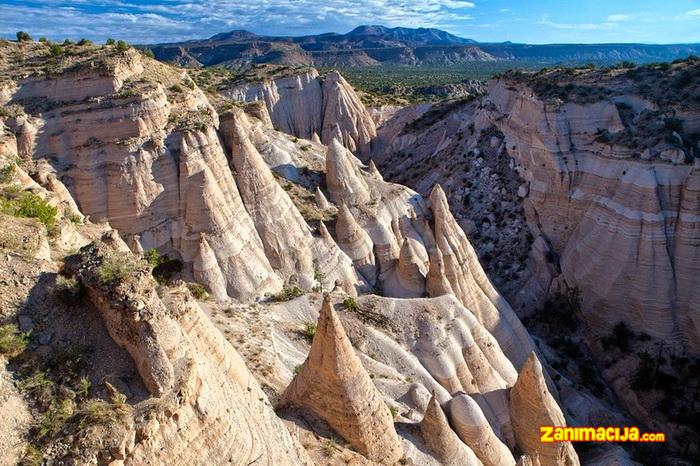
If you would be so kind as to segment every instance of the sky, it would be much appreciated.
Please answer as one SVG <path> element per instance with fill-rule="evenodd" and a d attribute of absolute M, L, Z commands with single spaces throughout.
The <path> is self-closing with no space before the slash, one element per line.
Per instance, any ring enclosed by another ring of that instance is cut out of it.
<path fill-rule="evenodd" d="M 346 33 L 358 25 L 369 24 L 411 27 L 433 27 L 482 42 L 575 43 L 639 42 L 646 43 L 700 43 L 700 0 L 577 0 L 415 0 L 210 0 L 206 1 L 186 0 L 0 0 L 0 37 L 13 38 L 18 30 L 27 31 L 36 38 L 43 36 L 53 40 L 88 38 L 95 41 L 103 41 L 109 37 L 140 44 L 169 42 L 209 37 L 217 33 L 240 29 L 268 35 L 301 35 L 328 32 Z"/>

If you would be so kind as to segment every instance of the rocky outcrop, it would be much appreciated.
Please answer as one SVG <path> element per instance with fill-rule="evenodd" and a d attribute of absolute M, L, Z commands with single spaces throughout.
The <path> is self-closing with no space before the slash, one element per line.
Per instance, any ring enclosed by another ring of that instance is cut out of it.
<path fill-rule="evenodd" d="M 231 150 L 231 157 L 235 170 L 235 176 L 246 210 L 249 214 L 262 241 L 266 256 L 275 271 L 287 280 L 293 277 L 295 282 L 300 284 L 305 289 L 310 289 L 313 281 L 313 257 L 310 249 L 312 238 L 307 224 L 287 194 L 275 180 L 269 168 L 248 138 L 246 130 L 246 118 L 242 110 L 238 110 L 222 123 L 221 130 L 227 145 Z"/>
<path fill-rule="evenodd" d="M 547 388 L 544 377 L 542 367 L 536 355 L 532 352 L 521 369 L 517 381 L 510 392 L 510 407 L 516 441 L 527 455 L 539 458 L 539 462 L 543 466 L 565 465 L 570 466 L 579 465 L 579 459 L 571 443 L 565 442 L 547 444 L 540 441 L 539 426 L 566 426 L 566 421 L 561 410 Z"/>
<path fill-rule="evenodd" d="M 478 460 L 473 451 L 465 444 L 460 439 L 450 426 L 443 410 L 433 393 L 429 402 L 423 418 L 420 423 L 420 427 L 423 439 L 435 457 L 439 460 L 440 464 L 452 466 L 481 466 L 482 463 Z"/>
<path fill-rule="evenodd" d="M 133 465 L 148 462 L 155 464 L 218 462 L 225 458 L 235 464 L 246 464 L 251 461 L 267 464 L 311 464 L 303 449 L 292 438 L 271 409 L 265 395 L 247 370 L 241 358 L 204 315 L 186 290 L 170 291 L 164 301 L 159 297 L 148 266 L 135 257 L 98 242 L 83 248 L 66 263 L 66 269 L 77 276 L 86 286 L 90 300 L 98 309 L 110 334 L 117 344 L 127 349 L 149 391 L 160 398 L 155 406 L 149 399 L 135 408 L 150 410 L 152 415 L 134 418 L 133 425 L 120 433 L 124 436 L 119 457 L 120 464 Z M 129 274 L 108 279 L 104 272 L 106 265 L 116 261 L 130 269 Z"/>
<path fill-rule="evenodd" d="M 343 251 L 352 259 L 353 263 L 359 272 L 370 284 L 374 284 L 376 277 L 376 271 L 375 260 L 373 250 L 373 242 L 369 236 L 359 225 L 346 205 L 342 203 L 339 209 L 335 230 L 338 244 Z"/>
<path fill-rule="evenodd" d="M 364 154 L 368 152 L 371 139 L 376 135 L 376 128 L 370 115 L 350 85 L 336 71 L 321 77 L 316 70 L 312 69 L 300 74 L 259 82 L 236 85 L 219 92 L 225 97 L 238 101 L 263 101 L 266 105 L 274 127 L 284 132 L 309 140 L 316 136 L 325 144 L 330 144 L 335 137 L 350 150 Z"/>
<path fill-rule="evenodd" d="M 332 201 L 338 205 L 342 202 L 352 205 L 367 203 L 370 199 L 370 193 L 369 188 L 352 154 L 340 144 L 340 142 L 334 139 L 330 143 L 326 157 L 326 183 Z"/>
<path fill-rule="evenodd" d="M 326 296 L 323 302 L 315 335 L 306 361 L 285 391 L 281 402 L 283 406 L 289 404 L 309 408 L 317 415 L 326 420 L 331 427 L 356 449 L 370 460 L 385 464 L 393 464 L 404 455 L 395 430 L 390 412 L 356 354 L 332 306 L 330 297 Z"/>
<path fill-rule="evenodd" d="M 516 462 L 507 446 L 497 437 L 488 421 L 477 403 L 469 395 L 458 395 L 450 401 L 449 409 L 451 423 L 459 437 L 472 449 L 480 461 L 486 466 L 514 466 Z"/>
<path fill-rule="evenodd" d="M 193 275 L 195 280 L 205 286 L 215 299 L 219 301 L 225 301 L 228 297 L 226 289 L 226 281 L 216 259 L 216 255 L 207 242 L 205 233 L 201 233 L 199 251 L 193 262 Z"/>
<path fill-rule="evenodd" d="M 509 116 L 494 122 L 504 134 L 509 154 L 521 165 L 520 172 L 530 186 L 524 202 L 531 229 L 547 238 L 558 258 L 563 280 L 570 286 L 581 289 L 583 313 L 595 331 L 607 334 L 620 319 L 633 329 L 677 345 L 685 344 L 695 353 L 700 351 L 697 325 L 687 304 L 697 288 L 693 279 L 699 272 L 697 261 L 689 262 L 697 253 L 692 245 L 698 242 L 697 209 L 692 204 L 697 169 L 691 164 L 678 165 L 679 157 L 667 157 L 667 143 L 660 138 L 658 145 L 654 140 L 636 141 L 637 149 L 625 138 L 636 137 L 633 129 L 621 120 L 622 108 L 642 125 L 659 118 L 660 108 L 650 101 L 630 93 L 589 103 L 561 102 L 555 105 L 525 86 L 513 87 L 507 79 L 490 83 L 489 96 L 495 107 L 494 114 Z M 693 116 L 685 120 L 692 126 Z"/>
<path fill-rule="evenodd" d="M 445 276 L 454 295 L 477 316 L 479 320 L 498 340 L 504 352 L 517 368 L 521 367 L 530 351 L 534 349 L 532 340 L 508 303 L 495 289 L 484 272 L 472 247 L 463 231 L 456 222 L 450 211 L 444 192 L 440 186 L 436 184 L 431 193 L 430 198 L 435 224 L 435 239 L 437 247 L 441 252 Z M 439 270 L 439 256 L 435 255 L 435 267 Z M 442 286 L 436 287 L 439 291 Z"/>

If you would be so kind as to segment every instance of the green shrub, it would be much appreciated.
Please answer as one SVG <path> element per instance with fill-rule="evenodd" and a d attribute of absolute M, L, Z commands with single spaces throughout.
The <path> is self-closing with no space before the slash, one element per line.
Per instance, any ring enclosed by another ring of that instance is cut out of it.
<path fill-rule="evenodd" d="M 6 189 L 0 198 L 0 211 L 4 213 L 18 217 L 35 218 L 45 225 L 49 229 L 55 226 L 57 211 L 57 206 L 51 206 L 48 202 L 38 195 L 28 191 L 23 191 L 19 192 Z"/>
<path fill-rule="evenodd" d="M 62 429 L 68 420 L 73 414 L 74 410 L 74 403 L 68 399 L 64 399 L 60 400 L 53 400 L 47 410 L 41 416 L 36 427 L 36 432 L 39 438 L 49 435 L 54 435 L 62 430 Z"/>
<path fill-rule="evenodd" d="M 293 374 L 296 375 L 301 372 L 302 368 L 303 368 L 303 364 L 298 364 L 300 365 L 296 365 L 293 370 Z"/>
<path fill-rule="evenodd" d="M 19 464 L 21 466 L 40 466 L 43 461 L 43 455 L 40 449 L 36 445 L 32 444 L 27 444 L 25 448 L 24 454 Z"/>
<path fill-rule="evenodd" d="M 279 302 L 283 302 L 291 300 L 302 295 L 303 293 L 301 289 L 297 287 L 284 287 L 282 291 L 274 296 L 274 300 Z"/>
<path fill-rule="evenodd" d="M 31 41 L 33 40 L 32 38 L 27 32 L 23 31 L 19 31 L 16 33 L 16 37 L 19 42 Z"/>
<path fill-rule="evenodd" d="M 0 183 L 9 183 L 12 179 L 16 170 L 16 167 L 14 163 L 9 163 L 0 168 Z"/>
<path fill-rule="evenodd" d="M 119 256 L 111 256 L 105 258 L 98 269 L 98 278 L 101 284 L 113 284 L 124 280 L 133 273 L 134 269 L 133 265 L 125 257 Z"/>
<path fill-rule="evenodd" d="M 105 43 L 105 45 L 112 46 L 110 45 L 115 45 L 116 43 L 115 39 L 111 38 L 108 38 Z"/>
<path fill-rule="evenodd" d="M 49 40 L 45 37 L 43 36 L 39 38 L 38 41 L 42 43 L 47 43 L 48 41 Z"/>
<path fill-rule="evenodd" d="M 154 58 L 154 54 L 152 50 L 147 48 L 142 50 L 143 55 L 150 58 Z"/>
<path fill-rule="evenodd" d="M 310 341 L 314 337 L 316 333 L 317 327 L 316 323 L 310 322 L 305 322 L 304 325 L 304 334 Z"/>
<path fill-rule="evenodd" d="M 394 418 L 398 416 L 399 412 L 398 408 L 394 406 L 389 406 L 389 410 L 392 416 L 392 418 Z"/>
<path fill-rule="evenodd" d="M 12 324 L 8 324 L 6 325 L 0 326 L 0 353 L 9 357 L 14 357 L 19 355 L 26 349 L 29 339 L 29 333 L 23 333 L 19 331 L 16 325 Z"/>
<path fill-rule="evenodd" d="M 79 302 L 83 293 L 83 289 L 81 284 L 77 279 L 72 277 L 58 276 L 54 285 L 52 291 L 55 296 L 66 304 L 70 305 Z"/>
<path fill-rule="evenodd" d="M 208 295 L 206 288 L 200 284 L 196 283 L 188 283 L 187 286 L 190 292 L 195 299 L 199 300 L 203 300 L 207 299 Z"/>
<path fill-rule="evenodd" d="M 92 41 L 85 38 L 81 38 L 77 43 L 77 45 L 82 46 L 88 45 L 92 45 L 93 44 Z"/>
<path fill-rule="evenodd" d="M 125 51 L 129 48 L 128 44 L 124 41 L 123 40 L 119 40 L 118 42 L 117 40 L 116 46 L 117 50 L 121 52 Z"/>
<path fill-rule="evenodd" d="M 183 265 L 181 261 L 177 259 L 171 259 L 166 255 L 162 255 L 155 249 L 150 249 L 143 254 L 145 259 L 152 268 L 152 274 L 158 283 L 162 285 L 172 278 L 172 276 L 181 271 L 183 267 Z"/>
<path fill-rule="evenodd" d="M 69 39 L 66 38 L 63 42 L 62 45 L 67 46 L 72 44 L 73 42 Z"/>
<path fill-rule="evenodd" d="M 352 297 L 346 297 L 343 302 L 343 306 L 347 309 L 355 311 L 358 307 L 356 300 Z"/>
<path fill-rule="evenodd" d="M 21 379 L 18 385 L 21 390 L 32 396 L 40 405 L 47 406 L 51 403 L 54 398 L 55 386 L 54 381 L 49 378 L 45 370 L 37 370 L 29 375 Z"/>

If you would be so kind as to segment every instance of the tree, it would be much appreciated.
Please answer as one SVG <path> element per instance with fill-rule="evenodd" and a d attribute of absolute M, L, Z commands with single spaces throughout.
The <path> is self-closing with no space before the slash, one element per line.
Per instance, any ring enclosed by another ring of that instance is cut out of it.
<path fill-rule="evenodd" d="M 105 43 L 105 45 L 115 45 L 116 42 L 115 39 L 111 38 L 108 38 Z"/>
<path fill-rule="evenodd" d="M 89 40 L 85 38 L 81 38 L 77 43 L 77 45 L 81 46 L 88 45 L 92 45 L 92 41 Z"/>
<path fill-rule="evenodd" d="M 26 32 L 24 31 L 18 31 L 16 34 L 17 40 L 20 42 L 28 41 L 32 41 L 33 40 L 31 36 Z"/>
<path fill-rule="evenodd" d="M 63 49 L 61 45 L 54 43 L 50 46 L 49 52 L 52 57 L 61 56 L 59 55 L 63 54 Z"/>

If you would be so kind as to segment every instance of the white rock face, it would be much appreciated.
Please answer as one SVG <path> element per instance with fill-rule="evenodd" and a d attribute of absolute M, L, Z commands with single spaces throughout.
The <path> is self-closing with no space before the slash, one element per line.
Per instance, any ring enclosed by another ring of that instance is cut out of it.
<path fill-rule="evenodd" d="M 683 164 L 685 157 L 681 149 L 667 149 L 656 160 L 648 150 L 637 160 L 622 160 L 607 152 L 593 137 L 599 129 L 619 130 L 621 125 L 615 105 L 611 102 L 582 106 L 570 104 L 554 107 L 547 106 L 529 91 L 507 89 L 505 83 L 494 80 L 488 92 L 499 114 L 508 114 L 507 118 L 495 122 L 505 135 L 509 152 L 521 166 L 530 186 L 525 202 L 526 215 L 538 221 L 533 223 L 559 256 L 563 278 L 568 285 L 582 290 L 583 310 L 589 323 L 599 332 L 606 334 L 621 320 L 636 331 L 643 332 L 677 345 L 684 344 L 695 353 L 700 352 L 700 329 L 697 310 L 693 310 L 689 298 L 697 295 L 697 277 L 700 272 L 697 248 L 689 246 L 700 241 L 698 209 L 695 204 L 698 174 L 693 165 Z"/>
<path fill-rule="evenodd" d="M 321 78 L 315 69 L 297 75 L 280 78 L 269 81 L 239 85 L 220 92 L 223 96 L 239 101 L 263 101 L 267 107 L 273 126 L 286 133 L 311 140 L 315 137 L 325 144 L 330 144 L 335 137 L 349 150 L 363 154 L 368 152 L 371 139 L 376 135 L 376 128 L 371 116 L 352 88 L 338 72 L 331 72 Z"/>

